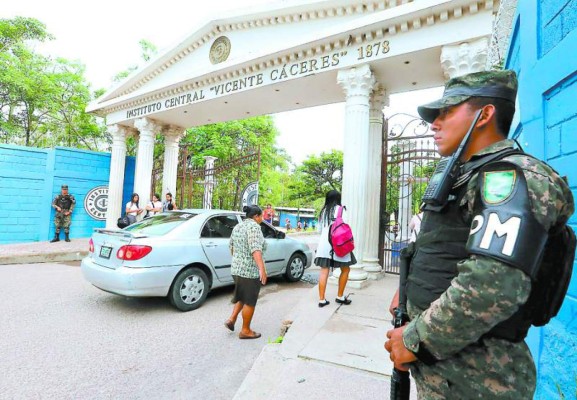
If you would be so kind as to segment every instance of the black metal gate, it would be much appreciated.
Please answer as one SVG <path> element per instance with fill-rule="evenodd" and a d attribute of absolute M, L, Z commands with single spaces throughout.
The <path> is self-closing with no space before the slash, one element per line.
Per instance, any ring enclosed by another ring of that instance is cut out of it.
<path fill-rule="evenodd" d="M 230 210 L 241 210 L 241 197 L 243 189 L 251 182 L 258 182 L 260 177 L 260 163 L 261 157 L 260 148 L 238 158 L 225 160 L 216 159 L 212 169 L 194 165 L 192 154 L 187 146 L 181 146 L 179 150 L 179 158 L 177 174 L 177 205 L 181 208 L 202 208 L 207 199 L 211 199 L 209 208 L 214 208 Z M 155 161 L 152 178 L 152 187 L 157 191 L 161 190 L 162 180 L 163 158 L 159 157 Z"/>
<path fill-rule="evenodd" d="M 400 250 L 408 245 L 411 238 L 411 221 L 419 212 L 422 197 L 431 176 L 440 157 L 436 151 L 432 134 L 427 123 L 421 119 L 407 114 L 398 113 L 389 117 L 385 126 L 390 126 L 389 130 L 384 132 L 383 147 L 383 166 L 382 171 L 385 176 L 383 182 L 383 236 L 382 243 L 384 251 L 383 258 L 383 265 L 386 272 L 399 274 Z"/>

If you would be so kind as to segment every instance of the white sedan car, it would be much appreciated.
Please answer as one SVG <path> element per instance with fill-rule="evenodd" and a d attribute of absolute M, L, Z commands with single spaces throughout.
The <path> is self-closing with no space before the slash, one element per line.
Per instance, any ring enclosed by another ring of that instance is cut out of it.
<path fill-rule="evenodd" d="M 233 284 L 233 280 L 230 272 L 231 256 L 229 249 L 230 236 L 233 228 L 242 221 L 243 215 L 238 212 L 219 210 L 189 209 L 163 213 L 131 225 L 124 229 L 96 229 L 89 243 L 89 255 L 82 260 L 81 267 L 84 277 L 96 287 L 108 292 L 129 297 L 167 297 L 176 308 L 183 311 L 190 311 L 202 305 L 210 289 Z M 284 275 L 288 281 L 297 282 L 312 262 L 312 253 L 306 244 L 288 237 L 263 221 L 261 226 L 267 245 L 264 258 L 268 276 Z"/>

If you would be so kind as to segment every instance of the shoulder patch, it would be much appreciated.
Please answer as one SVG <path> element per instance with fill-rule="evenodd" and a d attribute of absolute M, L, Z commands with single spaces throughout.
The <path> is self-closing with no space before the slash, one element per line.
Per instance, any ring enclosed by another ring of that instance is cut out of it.
<path fill-rule="evenodd" d="M 512 194 L 517 178 L 515 170 L 506 170 L 502 171 L 485 172 L 483 179 L 483 187 L 481 192 L 484 201 L 489 204 L 498 204 L 504 202 Z"/>

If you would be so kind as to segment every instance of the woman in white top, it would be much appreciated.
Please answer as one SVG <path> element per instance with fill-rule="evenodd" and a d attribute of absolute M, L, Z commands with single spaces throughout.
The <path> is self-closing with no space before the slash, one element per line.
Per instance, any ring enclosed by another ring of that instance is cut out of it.
<path fill-rule="evenodd" d="M 159 195 L 158 194 L 154 194 L 152 200 L 146 207 L 147 213 L 145 218 L 153 216 L 162 212 L 163 207 L 162 203 L 159 199 Z"/>
<path fill-rule="evenodd" d="M 323 307 L 331 303 L 325 299 L 325 294 L 330 268 L 340 268 L 341 272 L 338 285 L 338 296 L 335 301 L 340 304 L 350 305 L 351 300 L 344 296 L 344 292 L 350 269 L 350 265 L 356 264 L 356 258 L 352 252 L 342 257 L 332 254 L 332 248 L 328 238 L 330 226 L 336 218 L 341 204 L 341 193 L 335 190 L 331 190 L 326 195 L 325 203 L 320 213 L 318 226 L 321 233 L 318 247 L 316 253 L 314 264 L 322 268 L 319 277 L 319 301 L 318 306 Z"/>
<path fill-rule="evenodd" d="M 137 216 L 141 214 L 144 210 L 139 207 L 139 196 L 137 193 L 133 193 L 131 199 L 132 200 L 127 203 L 126 202 L 126 207 L 125 211 L 128 218 L 131 224 L 135 223 L 137 219 Z"/>
<path fill-rule="evenodd" d="M 413 216 L 409 224 L 410 237 L 409 242 L 415 242 L 420 231 L 422 218 L 423 216 L 423 212 L 421 212 Z"/>

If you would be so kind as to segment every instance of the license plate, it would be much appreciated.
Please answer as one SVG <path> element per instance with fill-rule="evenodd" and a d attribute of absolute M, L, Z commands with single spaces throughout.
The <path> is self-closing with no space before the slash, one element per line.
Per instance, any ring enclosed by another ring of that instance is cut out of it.
<path fill-rule="evenodd" d="M 109 259 L 112 251 L 112 247 L 110 247 L 102 246 L 100 250 L 100 257 L 107 259 Z"/>

